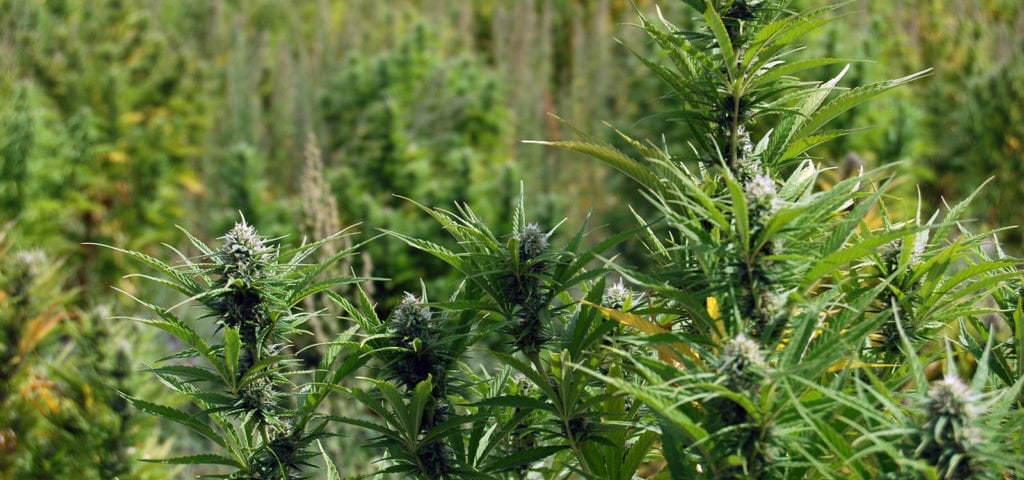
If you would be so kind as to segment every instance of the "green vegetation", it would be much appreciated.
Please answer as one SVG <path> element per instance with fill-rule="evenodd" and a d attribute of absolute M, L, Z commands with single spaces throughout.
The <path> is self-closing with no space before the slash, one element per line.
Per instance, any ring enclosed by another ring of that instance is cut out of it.
<path fill-rule="evenodd" d="M 535 479 L 1016 478 L 1024 467 L 1024 315 L 1019 228 L 1017 169 L 1023 132 L 1020 3 L 1013 1 L 856 1 L 835 6 L 800 0 L 545 0 L 458 2 L 296 2 L 0 1 L 0 250 L 0 478 L 302 478 Z"/>

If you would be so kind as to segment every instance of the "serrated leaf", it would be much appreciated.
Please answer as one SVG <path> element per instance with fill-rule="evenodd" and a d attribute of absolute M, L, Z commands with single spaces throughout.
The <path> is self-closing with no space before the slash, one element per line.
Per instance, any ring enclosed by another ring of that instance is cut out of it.
<path fill-rule="evenodd" d="M 501 395 L 494 397 L 485 399 L 472 404 L 473 406 L 488 407 L 493 407 L 493 406 L 535 410 L 551 411 L 553 413 L 558 413 L 551 404 L 542 400 L 530 397 L 519 395 Z"/>
<path fill-rule="evenodd" d="M 126 399 L 135 407 L 149 414 L 170 420 L 192 429 L 204 437 L 226 449 L 227 444 L 226 440 L 218 434 L 210 427 L 195 417 L 170 407 L 149 402 L 127 395 L 121 395 Z"/>
<path fill-rule="evenodd" d="M 329 457 L 326 451 L 322 445 L 320 441 L 317 441 L 317 445 L 327 470 L 327 480 L 341 480 L 340 475 L 333 461 Z"/>
<path fill-rule="evenodd" d="M 551 446 L 544 446 L 523 450 L 510 455 L 504 456 L 488 464 L 483 468 L 487 471 L 498 472 L 522 465 L 528 465 L 553 455 L 568 448 L 568 446 L 562 445 L 553 445 Z"/>
<path fill-rule="evenodd" d="M 573 141 L 526 141 L 523 143 L 546 145 L 582 153 L 597 159 L 619 170 L 632 178 L 651 191 L 662 192 L 661 182 L 649 169 L 614 147 L 592 143 Z"/>
<path fill-rule="evenodd" d="M 731 40 L 724 24 L 716 9 L 712 4 L 711 0 L 706 0 L 706 7 L 703 16 L 717 43 L 722 55 L 722 62 L 729 73 L 729 80 L 737 78 L 737 61 Z"/>
<path fill-rule="evenodd" d="M 159 375 L 173 375 L 188 381 L 202 380 L 216 383 L 220 383 L 224 380 L 213 371 L 209 369 L 201 367 L 186 365 L 171 365 L 144 370 Z"/>
<path fill-rule="evenodd" d="M 239 468 L 245 467 L 241 463 L 231 458 L 214 454 L 199 454 L 194 455 L 160 459 L 140 459 L 140 461 L 149 463 L 170 464 L 184 465 L 188 464 L 192 465 L 201 464 L 224 465 Z"/>
<path fill-rule="evenodd" d="M 796 133 L 795 138 L 799 139 L 814 133 L 826 123 L 842 113 L 882 93 L 895 87 L 922 77 L 930 73 L 930 69 L 892 80 L 881 81 L 855 88 L 838 96 L 815 111 L 804 123 L 801 129 Z"/>
<path fill-rule="evenodd" d="M 230 327 L 224 327 L 224 356 L 225 364 L 229 377 L 225 380 L 233 387 L 238 379 L 238 366 L 241 344 L 240 336 L 237 329 Z"/>

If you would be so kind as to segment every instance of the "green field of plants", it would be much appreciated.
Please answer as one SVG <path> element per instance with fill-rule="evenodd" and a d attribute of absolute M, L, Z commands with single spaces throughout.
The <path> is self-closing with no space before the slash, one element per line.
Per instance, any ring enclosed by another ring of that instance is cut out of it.
<path fill-rule="evenodd" d="M 1024 234 L 1024 23 L 1020 0 L 473 0 L 176 0 L 0 0 L 0 479 L 483 479 L 487 480 L 784 479 L 1015 479 L 1024 473 Z"/>

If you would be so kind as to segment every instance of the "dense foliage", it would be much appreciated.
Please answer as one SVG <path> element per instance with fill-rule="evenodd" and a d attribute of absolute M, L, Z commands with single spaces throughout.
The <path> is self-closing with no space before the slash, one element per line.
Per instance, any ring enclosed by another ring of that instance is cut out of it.
<path fill-rule="evenodd" d="M 1024 312 L 1016 230 L 990 231 L 1013 220 L 1018 187 L 1011 180 L 1020 149 L 1019 5 L 1015 2 L 863 2 L 818 8 L 810 2 L 781 0 L 682 0 L 657 7 L 649 2 L 548 0 L 461 2 L 153 2 L 0 2 L 0 96 L 0 219 L 5 222 L 0 255 L 0 478 L 364 478 L 744 478 L 1015 478 L 1022 469 Z M 856 107 L 892 89 L 872 110 Z M 882 57 L 876 66 L 849 57 Z"/>

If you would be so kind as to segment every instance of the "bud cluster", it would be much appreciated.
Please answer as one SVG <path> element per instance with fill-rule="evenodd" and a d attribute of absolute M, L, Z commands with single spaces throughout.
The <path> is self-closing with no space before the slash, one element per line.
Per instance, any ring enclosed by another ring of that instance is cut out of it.
<path fill-rule="evenodd" d="M 426 433 L 455 415 L 454 408 L 447 399 L 449 372 L 453 367 L 454 360 L 445 332 L 443 319 L 438 319 L 424 300 L 407 292 L 393 312 L 386 326 L 390 344 L 396 351 L 388 361 L 389 371 L 408 392 L 412 392 L 419 383 L 431 379 L 433 387 L 431 398 L 420 424 L 421 432 Z M 419 458 L 422 471 L 428 478 L 440 478 L 449 473 L 454 466 L 455 452 L 442 438 L 424 443 L 416 453 Z"/>
<path fill-rule="evenodd" d="M 10 271 L 4 275 L 4 288 L 16 308 L 25 308 L 30 302 L 31 287 L 42 274 L 48 262 L 46 255 L 42 250 L 26 250 L 20 251 L 13 255 L 13 262 L 9 265 Z"/>
<path fill-rule="evenodd" d="M 245 344 L 256 343 L 259 330 L 268 326 L 270 318 L 265 301 L 265 282 L 274 259 L 273 251 L 257 233 L 255 228 L 243 222 L 237 224 L 223 237 L 224 243 L 220 250 L 213 255 L 220 277 L 217 286 L 229 290 L 212 301 L 211 307 L 219 316 L 224 325 L 239 329 Z"/>
<path fill-rule="evenodd" d="M 750 210 L 755 214 L 757 219 L 762 219 L 759 217 L 768 217 L 777 212 L 781 205 L 781 201 L 778 197 L 775 181 L 768 175 L 762 174 L 757 174 L 744 184 L 745 194 Z"/>
<path fill-rule="evenodd" d="M 544 329 L 544 317 L 550 298 L 543 285 L 541 277 L 549 265 L 541 256 L 549 250 L 548 235 L 535 223 L 530 223 L 514 234 L 518 250 L 519 260 L 518 265 L 511 265 L 507 277 L 507 286 L 509 293 L 509 299 L 515 308 L 514 319 L 509 333 L 515 337 L 514 344 L 517 349 L 524 352 L 536 352 L 547 339 Z"/>
<path fill-rule="evenodd" d="M 624 284 L 622 280 L 614 284 L 613 284 L 606 289 L 602 298 L 602 305 L 608 308 L 618 309 L 623 308 L 628 308 L 632 302 L 632 293 Z"/>
<path fill-rule="evenodd" d="M 406 293 L 399 305 L 395 308 L 387 325 L 387 331 L 390 335 L 391 346 L 397 348 L 399 352 L 391 361 L 390 370 L 402 386 L 411 391 L 416 385 L 430 377 L 432 378 L 436 389 L 443 389 L 450 361 L 443 333 L 429 306 L 423 303 L 422 299 L 410 293 Z"/>
<path fill-rule="evenodd" d="M 747 473 L 760 470 L 770 463 L 775 449 L 772 440 L 772 428 L 770 424 L 759 424 L 747 409 L 734 399 L 724 396 L 717 396 L 708 400 L 704 406 L 708 415 L 705 421 L 708 429 L 720 437 L 718 451 L 713 455 L 722 459 L 735 456 L 739 451 L 747 463 L 743 465 L 729 465 L 724 472 L 725 478 L 747 478 Z M 750 397 L 756 397 L 764 380 L 764 372 L 767 364 L 759 344 L 742 333 L 724 343 L 718 356 L 716 369 L 720 384 L 732 391 Z"/>
<path fill-rule="evenodd" d="M 765 360 L 759 345 L 756 341 L 749 339 L 742 333 L 727 342 L 722 348 L 718 360 L 717 372 L 725 377 L 725 383 L 732 388 L 748 390 L 757 385 L 760 380 L 762 374 L 760 370 L 765 367 Z"/>
<path fill-rule="evenodd" d="M 925 415 L 925 423 L 916 428 L 916 437 L 917 445 L 913 455 L 938 469 L 941 479 L 961 479 L 984 478 L 985 470 L 973 453 L 981 442 L 981 431 L 975 424 L 981 412 L 981 398 L 973 393 L 969 387 L 956 375 L 947 374 L 944 378 L 933 383 L 922 405 Z"/>
<path fill-rule="evenodd" d="M 254 227 L 243 221 L 237 224 L 223 237 L 224 243 L 220 251 L 220 258 L 224 265 L 237 269 L 237 273 L 241 273 L 259 269 L 267 259 L 259 258 L 264 256 L 273 257 L 273 251 L 265 244 L 265 240 L 258 235 Z"/>
<path fill-rule="evenodd" d="M 520 258 L 526 261 L 532 260 L 537 258 L 549 248 L 548 234 L 542 231 L 538 224 L 534 223 L 530 223 L 523 227 L 521 231 L 516 233 L 516 238 L 519 244 L 519 250 Z"/>

